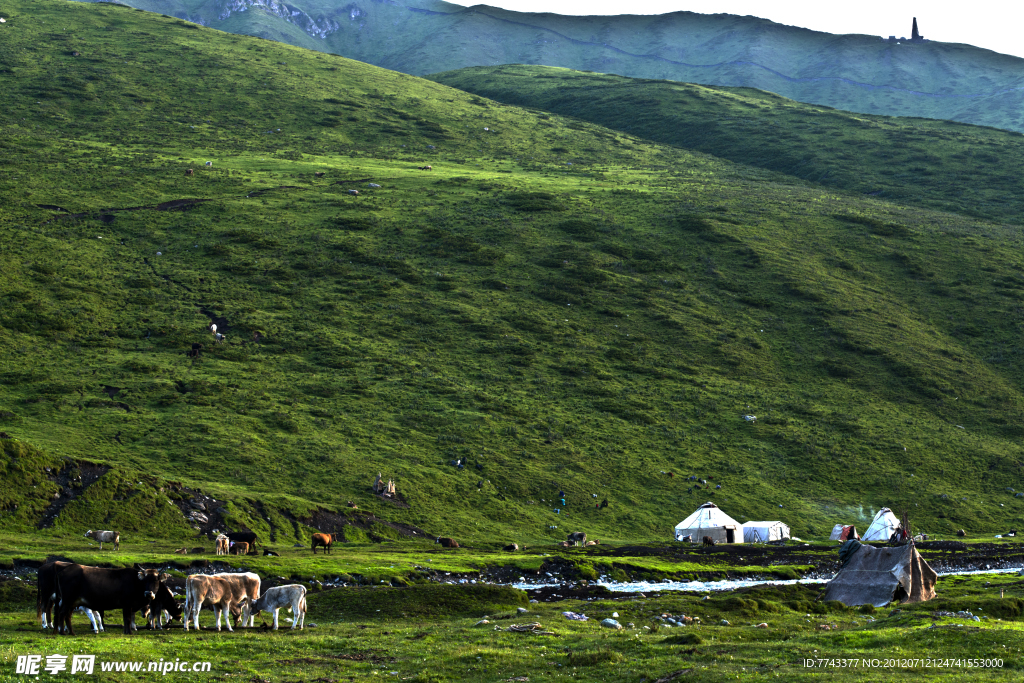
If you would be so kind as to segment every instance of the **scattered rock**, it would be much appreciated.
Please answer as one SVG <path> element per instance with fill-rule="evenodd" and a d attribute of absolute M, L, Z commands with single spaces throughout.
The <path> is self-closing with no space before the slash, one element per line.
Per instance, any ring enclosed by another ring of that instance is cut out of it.
<path fill-rule="evenodd" d="M 621 630 L 622 628 L 621 624 L 614 619 L 608 618 L 600 622 L 601 626 L 618 630 Z"/>

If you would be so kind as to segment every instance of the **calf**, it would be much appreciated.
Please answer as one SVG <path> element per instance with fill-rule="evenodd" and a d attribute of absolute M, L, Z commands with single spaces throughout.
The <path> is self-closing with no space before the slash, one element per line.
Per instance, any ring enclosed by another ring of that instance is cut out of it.
<path fill-rule="evenodd" d="M 56 567 L 57 605 L 56 624 L 65 627 L 67 634 L 74 635 L 70 619 L 72 611 L 79 606 L 100 612 L 121 608 L 123 614 L 123 628 L 125 634 L 130 634 L 134 627 L 134 613 L 155 597 L 160 587 L 169 576 L 153 569 L 143 569 L 137 565 L 133 568 L 121 569 L 109 569 L 71 564 Z"/>
<path fill-rule="evenodd" d="M 203 604 L 210 604 L 213 608 L 216 616 L 217 630 L 221 631 L 221 616 L 224 616 L 227 631 L 233 631 L 229 618 L 233 606 L 242 606 L 242 626 L 251 625 L 253 620 L 250 612 L 252 600 L 257 600 L 260 596 L 260 579 L 255 573 L 248 573 L 206 575 L 196 574 L 189 576 L 186 581 L 186 597 L 183 624 L 184 630 L 189 630 L 189 620 L 193 621 L 195 629 L 199 630 L 199 614 Z"/>
<path fill-rule="evenodd" d="M 249 550 L 249 544 L 245 542 L 236 542 L 232 544 L 231 553 L 235 555 L 244 555 L 248 554 Z"/>
<path fill-rule="evenodd" d="M 451 538 L 445 537 L 438 537 L 434 543 L 439 544 L 446 548 L 460 548 L 458 542 Z"/>
<path fill-rule="evenodd" d="M 225 534 L 230 541 L 236 542 L 243 541 L 249 544 L 250 548 L 255 549 L 256 545 L 258 545 L 258 537 L 256 533 L 251 531 L 239 531 L 235 532 L 226 532 Z"/>
<path fill-rule="evenodd" d="M 169 624 L 183 615 L 183 607 L 174 599 L 174 595 L 166 585 L 162 583 L 154 598 L 143 609 L 143 614 L 147 619 L 149 630 L 163 629 L 164 624 Z"/>
<path fill-rule="evenodd" d="M 216 548 L 215 555 L 224 555 L 229 554 L 229 538 L 224 534 L 219 534 L 215 540 Z"/>
<path fill-rule="evenodd" d="M 86 532 L 85 537 L 94 539 L 99 542 L 99 548 L 101 551 L 104 543 L 113 543 L 115 551 L 119 549 L 119 532 L 115 531 L 96 531 L 90 530 Z"/>
<path fill-rule="evenodd" d="M 586 546 L 591 546 L 598 545 L 600 544 L 599 540 L 590 540 L 585 543 Z"/>
<path fill-rule="evenodd" d="M 304 629 L 304 618 L 306 610 L 306 603 L 305 599 L 306 589 L 303 585 L 294 584 L 270 588 L 258 599 L 251 603 L 251 610 L 254 617 L 264 611 L 273 611 L 274 631 L 279 629 L 279 609 L 286 606 L 294 615 L 291 628 L 295 630 L 296 624 L 300 629 Z"/>
<path fill-rule="evenodd" d="M 320 533 L 312 535 L 312 541 L 311 550 L 315 556 L 316 547 L 323 546 L 325 554 L 331 554 L 331 547 L 334 539 L 332 534 Z"/>

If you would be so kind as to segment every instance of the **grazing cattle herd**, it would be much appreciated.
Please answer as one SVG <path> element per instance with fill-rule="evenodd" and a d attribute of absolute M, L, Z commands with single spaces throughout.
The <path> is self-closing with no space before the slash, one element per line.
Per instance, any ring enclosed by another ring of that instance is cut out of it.
<path fill-rule="evenodd" d="M 261 595 L 261 578 L 253 572 L 189 575 L 185 581 L 185 602 L 179 604 L 167 583 L 170 578 L 168 574 L 136 565 L 132 568 L 114 569 L 89 566 L 56 560 L 38 568 L 37 597 L 37 615 L 43 629 L 52 629 L 54 634 L 75 635 L 71 621 L 72 612 L 81 611 L 88 617 L 95 633 L 103 631 L 104 611 L 121 609 L 123 633 L 128 635 L 137 630 L 135 616 L 137 612 L 145 618 L 149 629 L 162 629 L 181 618 L 183 630 L 200 629 L 199 615 L 204 604 L 213 608 L 217 630 L 221 631 L 222 616 L 228 632 L 233 631 L 232 624 L 251 628 L 260 612 L 273 612 L 273 629 L 278 629 L 280 608 L 286 608 L 295 615 L 291 627 L 303 629 L 306 610 L 306 588 L 298 584 L 272 587 Z"/>
<path fill-rule="evenodd" d="M 136 631 L 135 615 L 140 613 L 149 629 L 163 629 L 180 618 L 184 631 L 200 629 L 199 614 L 205 605 L 213 609 L 217 631 L 221 631 L 222 617 L 227 631 L 233 632 L 233 626 L 254 627 L 256 617 L 265 612 L 273 612 L 273 629 L 278 630 L 280 608 L 286 608 L 294 615 L 291 628 L 304 629 L 306 610 L 306 588 L 298 584 L 275 586 L 261 592 L 261 578 L 252 572 L 189 575 L 184 581 L 184 603 L 179 603 L 169 584 L 171 576 L 156 569 L 147 569 L 137 564 L 130 568 L 105 568 L 58 560 L 43 564 L 38 570 L 37 595 L 37 616 L 44 630 L 51 629 L 54 634 L 75 635 L 70 618 L 75 611 L 81 612 L 88 618 L 95 634 L 104 631 L 105 611 L 122 611 L 122 629 L 125 635 Z M 222 532 L 215 538 L 216 554 L 257 554 L 258 536 L 252 531 Z M 315 556 L 318 547 L 322 547 L 324 554 L 330 554 L 338 534 L 318 533 L 312 535 L 311 550 Z M 120 532 L 89 530 L 84 536 L 100 543 L 112 544 L 119 551 Z M 585 532 L 574 532 L 561 545 L 598 545 L 599 541 L 588 541 Z M 459 542 L 449 537 L 437 537 L 434 543 L 446 548 L 460 548 Z M 174 552 L 181 554 L 203 552 L 203 548 L 183 549 Z M 507 551 L 520 550 L 519 544 L 512 543 L 502 548 Z M 263 556 L 279 556 L 275 552 L 263 548 Z"/>

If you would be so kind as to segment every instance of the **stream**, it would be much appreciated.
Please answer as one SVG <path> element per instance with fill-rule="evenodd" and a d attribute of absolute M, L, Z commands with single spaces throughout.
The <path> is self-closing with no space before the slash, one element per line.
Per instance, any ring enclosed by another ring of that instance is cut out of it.
<path fill-rule="evenodd" d="M 740 588 L 763 585 L 826 584 L 832 577 L 814 577 L 803 579 L 792 580 L 770 579 L 731 579 L 712 581 L 693 581 L 629 582 L 598 581 L 591 585 L 598 585 L 614 592 L 644 593 L 670 591 L 703 592 L 734 590 Z M 1002 574 L 1017 573 L 1024 570 L 1019 568 L 1008 568 L 939 572 L 938 576 L 974 575 L 979 574 Z M 515 588 L 525 590 L 560 587 L 568 584 L 556 581 L 546 582 L 516 582 L 509 585 Z"/>

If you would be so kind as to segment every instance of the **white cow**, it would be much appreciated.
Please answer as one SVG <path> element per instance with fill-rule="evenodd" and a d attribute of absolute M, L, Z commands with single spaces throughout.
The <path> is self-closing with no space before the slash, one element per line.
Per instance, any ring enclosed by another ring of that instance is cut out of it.
<path fill-rule="evenodd" d="M 90 530 L 86 532 L 85 537 L 94 539 L 99 542 L 100 550 L 102 550 L 103 543 L 113 543 L 115 551 L 119 549 L 119 532 L 115 531 L 98 531 Z"/>
<path fill-rule="evenodd" d="M 305 587 L 298 584 L 271 587 L 258 599 L 251 603 L 251 610 L 253 617 L 264 611 L 273 611 L 274 630 L 278 630 L 279 624 L 279 610 L 283 607 L 287 607 L 294 616 L 291 628 L 295 630 L 296 624 L 300 629 L 304 629 L 304 617 L 306 612 Z"/>

